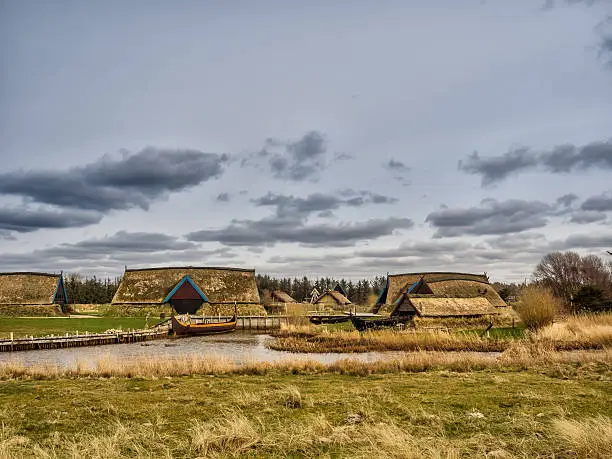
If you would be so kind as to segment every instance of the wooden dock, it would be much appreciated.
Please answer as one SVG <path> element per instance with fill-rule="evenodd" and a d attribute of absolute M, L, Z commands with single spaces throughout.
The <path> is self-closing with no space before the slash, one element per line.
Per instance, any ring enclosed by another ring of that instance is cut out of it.
<path fill-rule="evenodd" d="M 4 339 L 0 340 L 0 352 L 8 352 L 28 350 L 55 349 L 99 345 L 128 343 L 145 341 L 163 338 L 168 336 L 168 329 L 124 331 L 108 333 L 84 334 L 68 334 L 60 336 L 28 337 L 24 337 L 12 339 Z"/>
<path fill-rule="evenodd" d="M 169 318 L 151 329 L 127 331 L 117 331 L 93 334 L 88 332 L 53 336 L 12 338 L 6 339 L 0 339 L 0 352 L 8 352 L 28 350 L 54 349 L 113 344 L 117 344 L 138 342 L 164 338 L 168 336 L 170 328 Z M 290 316 L 242 316 L 237 318 L 236 330 L 252 330 L 265 332 L 269 330 L 280 329 L 282 324 L 288 324 Z M 192 316 L 192 322 L 213 322 L 230 319 L 230 316 Z"/>

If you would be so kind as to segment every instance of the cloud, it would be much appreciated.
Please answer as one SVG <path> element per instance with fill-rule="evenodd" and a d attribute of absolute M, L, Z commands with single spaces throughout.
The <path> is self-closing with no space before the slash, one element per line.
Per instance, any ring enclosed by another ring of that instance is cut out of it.
<path fill-rule="evenodd" d="M 218 194 L 218 195 L 216 199 L 219 202 L 229 202 L 230 198 L 230 194 L 226 192 L 225 192 Z"/>
<path fill-rule="evenodd" d="M 253 153 L 242 159 L 240 163 L 241 167 L 251 166 L 262 167 L 262 160 L 265 160 L 264 166 L 271 172 L 273 177 L 278 179 L 295 181 L 316 180 L 320 174 L 327 166 L 325 159 L 327 151 L 327 142 L 325 137 L 321 132 L 312 130 L 306 133 L 300 139 L 293 141 L 284 141 L 272 138 L 266 139 L 264 146 L 260 151 Z M 344 159 L 352 159 L 349 154 L 336 154 L 332 159 L 333 163 Z"/>
<path fill-rule="evenodd" d="M 186 237 L 193 242 L 216 241 L 229 246 L 245 246 L 272 245 L 283 242 L 296 243 L 312 246 L 352 246 L 358 241 L 372 239 L 391 234 L 397 229 L 412 228 L 413 222 L 409 219 L 396 218 L 382 219 L 373 219 L 355 223 L 342 223 L 337 225 L 325 224 L 307 224 L 309 217 L 314 214 L 321 218 L 333 218 L 333 211 L 343 207 L 361 207 L 367 205 L 394 204 L 398 199 L 364 190 L 342 189 L 335 194 L 315 193 L 302 197 L 270 193 L 250 201 L 259 207 L 270 207 L 274 209 L 274 215 L 258 220 L 233 220 L 230 225 L 220 229 L 207 229 L 190 233 Z"/>
<path fill-rule="evenodd" d="M 570 220 L 571 223 L 585 224 L 603 221 L 607 218 L 606 214 L 602 212 L 592 211 L 585 211 L 579 210 L 572 213 Z"/>
<path fill-rule="evenodd" d="M 252 200 L 253 203 L 260 207 L 269 206 L 276 207 L 276 215 L 280 217 L 292 216 L 299 217 L 305 217 L 312 213 L 317 212 L 324 213 L 325 218 L 330 215 L 326 213 L 344 206 L 349 207 L 359 207 L 369 204 L 392 204 L 397 202 L 398 199 L 363 190 L 357 191 L 350 189 L 340 190 L 339 196 L 330 194 L 320 193 L 315 193 L 303 198 L 295 197 L 291 195 L 285 195 L 269 193 L 262 197 Z"/>
<path fill-rule="evenodd" d="M 612 192 L 608 192 L 610 193 L 605 193 L 598 196 L 594 196 L 587 199 L 581 204 L 581 209 L 585 211 L 596 211 L 601 212 L 612 211 Z"/>
<path fill-rule="evenodd" d="M 453 237 L 465 235 L 489 235 L 515 233 L 545 226 L 554 207 L 539 201 L 527 201 L 514 199 L 501 202 L 493 199 L 482 200 L 481 206 L 461 209 L 441 209 L 431 213 L 424 220 L 437 229 L 434 237 L 438 238 L 447 237 Z"/>
<path fill-rule="evenodd" d="M 413 223 L 410 219 L 404 218 L 373 219 L 352 223 L 344 223 L 336 225 L 321 224 L 313 225 L 305 225 L 301 220 L 290 217 L 272 217 L 259 220 L 234 220 L 230 225 L 220 229 L 210 229 L 193 232 L 186 235 L 187 239 L 200 242 L 209 241 L 216 241 L 229 246 L 245 246 L 272 245 L 283 242 L 288 243 L 298 243 L 310 246 L 350 246 L 359 241 L 376 239 L 380 237 L 393 234 L 397 229 L 407 229 L 412 227 Z"/>
<path fill-rule="evenodd" d="M 508 176 L 519 171 L 532 168 L 537 165 L 537 160 L 534 155 L 524 148 L 512 150 L 499 157 L 481 158 L 477 152 L 472 153 L 466 160 L 460 160 L 458 164 L 458 169 L 469 174 L 478 175 L 482 175 L 482 185 L 485 186 L 504 179 Z"/>
<path fill-rule="evenodd" d="M 403 162 L 394 159 L 390 159 L 390 160 L 386 162 L 383 164 L 383 168 L 393 171 L 400 172 L 406 172 L 410 171 L 410 167 L 406 166 Z"/>
<path fill-rule="evenodd" d="M 92 238 L 74 243 L 65 243 L 46 248 L 23 253 L 3 253 L 1 256 L 3 267 L 8 270 L 38 269 L 56 271 L 63 270 L 67 271 L 74 270 L 92 273 L 117 274 L 123 270 L 123 266 L 179 265 L 191 262 L 199 262 L 203 259 L 215 258 L 221 260 L 229 260 L 238 256 L 228 247 L 204 250 L 194 242 L 183 240 L 175 236 L 160 233 L 132 232 L 121 231 L 114 234 L 99 238 Z"/>
<path fill-rule="evenodd" d="M 548 151 L 535 152 L 525 148 L 515 149 L 497 157 L 482 157 L 476 152 L 470 155 L 464 160 L 459 160 L 458 169 L 469 174 L 482 176 L 482 186 L 487 186 L 505 179 L 510 176 L 529 170 L 542 170 L 552 173 L 568 173 L 580 170 L 599 169 L 612 169 L 612 140 L 592 142 L 581 147 L 570 145 L 563 145 L 557 146 Z"/>
<path fill-rule="evenodd" d="M 579 199 L 578 196 L 572 193 L 570 193 L 559 197 L 556 201 L 556 203 L 565 207 L 570 207 L 573 203 L 574 202 Z"/>
<path fill-rule="evenodd" d="M 222 175 L 223 165 L 227 160 L 226 156 L 201 152 L 194 150 L 174 150 L 149 147 L 135 154 L 124 153 L 122 157 L 117 159 L 106 156 L 95 162 L 83 166 L 57 171 L 20 171 L 0 175 L 0 194 L 21 196 L 31 201 L 66 208 L 90 210 L 106 213 L 112 210 L 121 210 L 137 207 L 148 209 L 151 203 L 169 193 L 181 191 Z"/>
<path fill-rule="evenodd" d="M 6 207 L 0 209 L 0 232 L 7 234 L 10 232 L 25 233 L 35 231 L 39 229 L 54 229 L 82 227 L 98 223 L 104 217 L 101 213 L 93 211 L 86 211 L 78 209 L 54 209 L 32 208 L 14 208 Z"/>

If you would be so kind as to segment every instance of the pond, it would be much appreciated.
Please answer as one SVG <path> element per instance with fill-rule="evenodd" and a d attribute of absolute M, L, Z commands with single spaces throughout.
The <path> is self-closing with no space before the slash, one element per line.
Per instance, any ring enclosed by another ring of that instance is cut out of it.
<path fill-rule="evenodd" d="M 396 357 L 402 353 L 396 352 L 375 352 L 348 354 L 342 353 L 303 353 L 297 354 L 284 351 L 278 351 L 267 348 L 265 344 L 274 339 L 271 335 L 245 332 L 236 332 L 230 334 L 156 340 L 147 342 L 46 350 L 22 351 L 11 353 L 6 352 L 0 353 L 0 362 L 17 362 L 27 366 L 38 365 L 50 365 L 66 368 L 74 368 L 78 364 L 92 368 L 100 358 L 115 358 L 129 360 L 139 358 L 161 358 L 168 359 L 186 356 L 219 356 L 233 361 L 237 363 L 294 361 L 298 360 L 314 360 L 327 364 L 349 357 L 367 362 Z"/>

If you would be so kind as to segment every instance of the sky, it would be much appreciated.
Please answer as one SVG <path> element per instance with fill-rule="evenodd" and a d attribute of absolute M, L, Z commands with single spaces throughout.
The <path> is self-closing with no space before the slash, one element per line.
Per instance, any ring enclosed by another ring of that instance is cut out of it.
<path fill-rule="evenodd" d="M 612 0 L 496 0 L 283 1 L 70 1 L 0 0 L 0 271 L 79 272 L 84 275 L 117 276 L 127 268 L 158 266 L 240 266 L 276 276 L 333 276 L 353 279 L 413 271 L 486 272 L 493 281 L 528 280 L 539 260 L 548 252 L 569 250 L 604 256 L 612 247 Z"/>

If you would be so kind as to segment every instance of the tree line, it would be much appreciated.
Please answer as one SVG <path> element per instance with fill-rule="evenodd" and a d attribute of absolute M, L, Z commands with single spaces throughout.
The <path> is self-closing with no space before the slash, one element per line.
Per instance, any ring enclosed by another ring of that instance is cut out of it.
<path fill-rule="evenodd" d="M 256 282 L 261 297 L 266 290 L 271 292 L 276 290 L 280 290 L 288 294 L 298 302 L 310 300 L 313 289 L 316 289 L 321 294 L 330 289 L 334 289 L 336 285 L 340 285 L 352 302 L 358 304 L 367 304 L 369 297 L 372 293 L 378 295 L 381 291 L 386 281 L 386 277 L 382 276 L 378 276 L 373 279 L 363 279 L 356 281 L 327 277 L 323 277 L 312 280 L 305 276 L 300 278 L 275 278 L 268 275 L 256 275 Z"/>
<path fill-rule="evenodd" d="M 101 304 L 110 303 L 119 285 L 121 278 L 117 277 L 113 279 L 107 278 L 102 279 L 95 276 L 91 277 L 83 277 L 78 274 L 72 274 L 66 275 L 64 280 L 69 302 L 75 304 Z"/>

